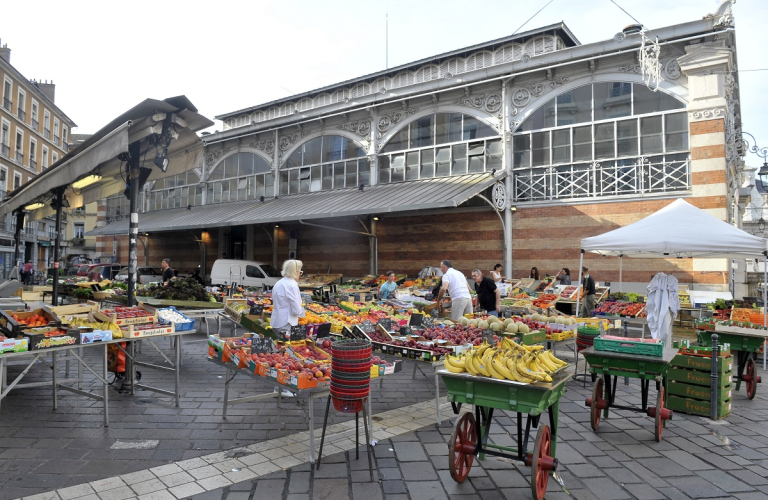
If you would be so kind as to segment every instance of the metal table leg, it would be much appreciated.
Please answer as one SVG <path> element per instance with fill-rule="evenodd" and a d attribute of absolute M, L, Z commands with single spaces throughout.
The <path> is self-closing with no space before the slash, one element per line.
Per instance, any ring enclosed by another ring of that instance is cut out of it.
<path fill-rule="evenodd" d="M 227 367 L 227 371 L 225 377 L 224 397 L 223 410 L 223 419 L 226 420 L 229 396 L 229 385 L 231 378 L 229 377 L 230 369 L 231 368 Z"/>
<path fill-rule="evenodd" d="M 175 406 L 178 408 L 180 404 L 180 379 L 181 357 L 181 335 L 177 336 L 176 335 L 175 357 L 175 364 L 174 368 L 175 374 Z"/>
<path fill-rule="evenodd" d="M 439 390 L 439 377 L 436 369 L 435 372 L 435 396 L 436 416 L 437 424 L 441 426 L 440 408 L 439 399 L 440 395 Z"/>
<path fill-rule="evenodd" d="M 105 343 L 103 346 L 103 370 L 102 374 L 103 382 L 102 380 L 103 390 L 104 418 L 105 427 L 109 427 L 109 413 L 108 400 L 109 392 L 108 394 L 109 384 L 107 383 L 108 361 L 108 344 Z"/>
<path fill-rule="evenodd" d="M 58 405 L 58 400 L 57 402 L 58 392 L 57 367 L 57 354 L 55 351 L 51 353 L 52 359 L 52 377 L 53 399 L 53 409 L 57 411 Z M 65 361 L 68 368 L 69 361 L 69 360 Z"/>
<path fill-rule="evenodd" d="M 78 378 L 78 389 L 82 391 L 83 381 L 83 370 L 82 363 L 78 362 L 77 364 Z M 78 349 L 78 353 L 81 359 L 83 358 L 83 349 L 84 348 L 80 347 Z"/>
<path fill-rule="evenodd" d="M 314 394 L 310 392 L 309 397 L 308 405 L 309 421 L 309 427 L 310 449 L 310 463 L 313 463 L 314 459 Z"/>
<path fill-rule="evenodd" d="M 0 356 L 0 406 L 2 402 L 2 393 L 4 392 L 6 381 L 6 372 L 5 359 Z"/>

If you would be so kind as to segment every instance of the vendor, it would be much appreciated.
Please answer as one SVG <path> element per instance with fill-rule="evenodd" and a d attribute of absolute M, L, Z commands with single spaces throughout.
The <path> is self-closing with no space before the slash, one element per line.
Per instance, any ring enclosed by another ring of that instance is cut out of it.
<path fill-rule="evenodd" d="M 562 268 L 555 277 L 559 282 L 560 285 L 571 285 L 571 281 L 570 270 L 567 268 Z"/>
<path fill-rule="evenodd" d="M 492 280 L 496 283 L 502 282 L 502 278 L 503 268 L 502 264 L 499 263 L 494 266 L 494 269 L 490 272 L 490 276 Z"/>
<path fill-rule="evenodd" d="M 274 330 L 280 330 L 287 331 L 293 326 L 298 325 L 298 319 L 305 316 L 305 311 L 302 305 L 301 296 L 297 281 L 303 273 L 301 270 L 303 263 L 299 260 L 286 260 L 283 265 L 282 272 L 282 277 L 274 286 L 272 292 L 273 312 L 272 310 L 271 324 Z"/>
<path fill-rule="evenodd" d="M 170 266 L 170 258 L 164 258 L 161 262 L 161 267 L 163 271 L 162 278 L 163 285 L 167 286 L 171 279 L 175 278 L 174 270 Z"/>
<path fill-rule="evenodd" d="M 533 279 L 537 281 L 540 281 L 539 271 L 538 271 L 537 267 L 532 267 L 530 273 L 529 278 Z"/>
<path fill-rule="evenodd" d="M 595 307 L 596 289 L 594 280 L 590 275 L 587 267 L 582 267 L 583 277 L 582 283 L 583 291 L 583 301 L 581 306 L 580 317 L 590 317 Z"/>
<path fill-rule="evenodd" d="M 487 277 L 484 277 L 479 269 L 472 270 L 472 277 L 475 283 L 474 287 L 477 294 L 477 308 L 486 310 L 489 315 L 498 317 L 500 309 L 501 292 L 492 279 Z"/>
<path fill-rule="evenodd" d="M 381 286 L 379 290 L 378 296 L 379 300 L 386 300 L 395 298 L 395 292 L 397 288 L 397 284 L 395 282 L 395 271 L 389 270 L 386 274 L 386 280 Z"/>

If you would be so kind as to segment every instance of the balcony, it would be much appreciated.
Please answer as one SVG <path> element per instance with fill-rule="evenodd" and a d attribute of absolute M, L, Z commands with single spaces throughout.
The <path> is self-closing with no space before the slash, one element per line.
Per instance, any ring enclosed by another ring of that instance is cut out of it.
<path fill-rule="evenodd" d="M 45 138 L 50 140 L 51 134 L 51 133 L 50 129 L 44 127 L 43 132 Z"/>
<path fill-rule="evenodd" d="M 3 106 L 6 110 L 10 112 L 12 108 L 12 102 L 10 99 L 6 98 L 4 98 L 3 101 Z"/>
<path fill-rule="evenodd" d="M 71 240 L 72 247 L 83 247 L 85 243 L 85 239 L 76 237 Z"/>
<path fill-rule="evenodd" d="M 21 152 L 17 151 L 15 154 L 15 161 L 20 164 L 23 164 L 23 155 Z"/>
<path fill-rule="evenodd" d="M 61 144 L 60 143 L 60 137 L 58 135 L 54 135 L 54 137 L 53 142 L 57 145 Z"/>
<path fill-rule="evenodd" d="M 36 160 L 32 159 L 29 160 L 29 165 L 31 169 L 37 170 L 37 164 Z"/>
<path fill-rule="evenodd" d="M 32 120 L 31 118 L 31 127 L 36 131 L 38 130 L 39 124 L 37 120 L 33 118 Z"/>
<path fill-rule="evenodd" d="M 0 144 L 0 155 L 6 158 L 10 158 L 10 149 L 8 145 L 4 144 Z"/>
<path fill-rule="evenodd" d="M 22 108 L 18 108 L 17 111 L 17 115 L 20 121 L 24 122 L 26 121 L 26 113 Z"/>

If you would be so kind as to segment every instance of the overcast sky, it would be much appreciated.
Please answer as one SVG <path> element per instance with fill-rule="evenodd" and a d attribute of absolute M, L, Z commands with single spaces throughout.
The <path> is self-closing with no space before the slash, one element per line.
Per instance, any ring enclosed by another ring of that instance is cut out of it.
<path fill-rule="evenodd" d="M 26 78 L 55 81 L 57 105 L 79 125 L 73 133 L 93 133 L 120 114 L 147 97 L 160 99 L 184 93 L 207 118 L 385 69 L 385 14 L 389 15 L 389 67 L 512 34 L 550 0 L 486 0 L 473 2 L 449 0 L 388 0 L 377 2 L 358 0 L 207 1 L 135 0 L 128 2 L 38 0 L 34 2 L 4 2 L 0 22 L 0 39 L 12 49 L 11 62 Z M 768 71 L 743 71 L 768 68 L 766 47 L 767 0 L 739 0 L 735 7 L 743 130 L 753 133 L 762 147 L 768 146 L 768 107 L 764 96 Z M 609 0 L 554 0 L 526 25 L 522 31 L 564 21 L 583 44 L 608 39 L 634 21 Z M 719 0 L 614 0 L 649 29 L 696 20 L 718 9 Z M 747 163 L 757 165 L 761 162 L 752 156 Z"/>

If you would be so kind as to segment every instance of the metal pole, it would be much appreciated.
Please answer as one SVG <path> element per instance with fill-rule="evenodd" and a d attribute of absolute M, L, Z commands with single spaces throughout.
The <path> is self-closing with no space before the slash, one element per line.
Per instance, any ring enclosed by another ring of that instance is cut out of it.
<path fill-rule="evenodd" d="M 712 362 L 711 363 L 711 395 L 710 399 L 711 403 L 711 408 L 710 415 L 712 420 L 717 420 L 718 387 L 718 368 L 717 364 L 718 352 L 718 334 L 712 334 L 711 339 L 712 352 L 711 355 Z"/>
<path fill-rule="evenodd" d="M 272 247 L 273 255 L 272 260 L 272 264 L 275 269 L 281 269 L 278 265 L 278 242 L 279 228 L 275 225 L 273 229 Z"/>
<path fill-rule="evenodd" d="M 139 163 L 140 159 L 140 142 L 137 141 L 129 145 L 129 159 L 127 164 L 128 172 L 129 194 L 129 210 L 130 214 L 129 227 L 129 241 L 128 298 L 128 306 L 136 306 L 135 290 L 137 281 L 137 250 L 138 226 Z M 126 372 L 130 373 L 126 366 Z"/>
<path fill-rule="evenodd" d="M 60 187 L 55 190 L 55 207 L 56 212 L 55 219 L 55 226 L 56 230 L 55 235 L 53 273 L 52 296 L 52 305 L 54 306 L 58 305 L 58 286 L 59 266 L 61 231 L 61 219 L 63 200 L 64 187 Z"/>
<path fill-rule="evenodd" d="M 23 228 L 24 222 L 24 212 L 20 209 L 16 214 L 16 226 L 14 239 L 15 243 L 14 260 L 14 264 L 17 268 L 17 275 L 20 282 L 21 280 L 21 269 L 20 260 L 21 256 L 20 252 L 21 236 L 21 232 Z"/>
<path fill-rule="evenodd" d="M 764 270 L 763 293 L 764 324 L 764 326 L 768 325 L 768 304 L 766 303 L 768 298 L 768 251 L 764 251 Z M 763 353 L 763 370 L 766 371 L 766 351 L 768 351 L 768 342 L 764 340 Z"/>
<path fill-rule="evenodd" d="M 620 267 L 619 272 L 620 270 L 619 283 L 619 292 L 623 292 L 623 255 L 619 255 L 620 263 Z"/>
<path fill-rule="evenodd" d="M 371 219 L 370 226 L 370 232 L 373 236 L 369 237 L 369 246 L 370 254 L 369 258 L 370 262 L 370 273 L 373 277 L 377 275 L 377 247 L 376 249 L 377 238 L 375 237 L 377 228 L 377 222 L 375 219 Z"/>
<path fill-rule="evenodd" d="M 582 249 L 580 253 L 579 270 L 578 286 L 581 286 L 582 279 L 582 275 L 583 261 L 584 250 Z M 576 313 L 576 317 L 579 317 L 580 311 L 580 300 L 583 290 L 582 293 L 578 293 L 577 296 Z"/>

